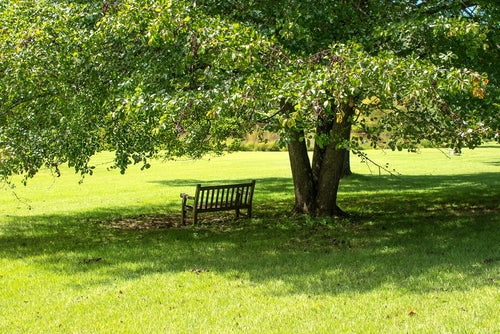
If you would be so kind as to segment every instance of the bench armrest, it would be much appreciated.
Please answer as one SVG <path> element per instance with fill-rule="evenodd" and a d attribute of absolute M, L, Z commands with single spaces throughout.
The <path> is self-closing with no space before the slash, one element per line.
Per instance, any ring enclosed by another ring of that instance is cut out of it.
<path fill-rule="evenodd" d="M 186 199 L 193 199 L 196 198 L 185 193 L 181 193 L 180 196 L 181 198 Z"/>

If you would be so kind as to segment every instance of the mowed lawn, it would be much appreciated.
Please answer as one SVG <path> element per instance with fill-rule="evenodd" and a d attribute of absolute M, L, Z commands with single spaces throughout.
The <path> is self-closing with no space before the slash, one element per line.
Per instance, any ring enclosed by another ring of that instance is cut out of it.
<path fill-rule="evenodd" d="M 19 184 L 13 191 L 3 185 L 0 194 L 0 333 L 500 333 L 500 145 L 491 144 L 474 150 L 465 150 L 461 156 L 448 156 L 446 151 L 425 149 L 418 153 L 382 151 L 367 151 L 370 158 L 398 174 L 393 176 L 352 156 L 353 176 L 341 181 L 340 206 L 351 213 L 350 219 L 337 220 L 287 216 L 293 205 L 293 186 L 286 152 L 243 152 L 200 160 L 155 161 L 147 171 L 132 165 L 124 176 L 109 167 L 113 154 L 105 153 L 95 157 L 96 173 L 82 180 L 67 168 L 59 178 L 45 170 L 23 186 Z M 254 218 L 235 220 L 232 212 L 200 215 L 201 224 L 180 226 L 180 192 L 192 193 L 197 183 L 230 183 L 257 179 L 254 202 Z"/>

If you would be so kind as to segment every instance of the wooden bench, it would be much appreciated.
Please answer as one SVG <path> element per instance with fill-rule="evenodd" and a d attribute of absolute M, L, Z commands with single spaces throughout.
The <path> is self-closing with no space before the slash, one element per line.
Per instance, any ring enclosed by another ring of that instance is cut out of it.
<path fill-rule="evenodd" d="M 181 222 L 184 224 L 187 212 L 191 211 L 193 215 L 193 223 L 197 224 L 198 213 L 235 210 L 237 218 L 239 217 L 241 209 L 247 209 L 247 217 L 251 218 L 252 212 L 252 201 L 255 184 L 255 180 L 248 183 L 209 186 L 197 185 L 194 197 L 182 192 L 180 196 L 182 199 L 182 217 Z"/>

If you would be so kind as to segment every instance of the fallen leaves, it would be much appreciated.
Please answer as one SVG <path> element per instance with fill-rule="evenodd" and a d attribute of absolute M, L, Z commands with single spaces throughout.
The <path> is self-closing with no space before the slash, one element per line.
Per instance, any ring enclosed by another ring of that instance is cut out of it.
<path fill-rule="evenodd" d="M 160 229 L 180 227 L 181 226 L 179 217 L 170 217 L 158 215 L 140 215 L 136 217 L 121 217 L 113 220 L 100 222 L 105 226 L 120 230 L 143 230 Z"/>

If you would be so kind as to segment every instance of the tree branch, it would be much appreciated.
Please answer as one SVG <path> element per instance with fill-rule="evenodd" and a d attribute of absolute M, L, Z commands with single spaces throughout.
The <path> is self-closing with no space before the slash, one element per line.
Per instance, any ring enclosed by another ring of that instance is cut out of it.
<path fill-rule="evenodd" d="M 32 102 L 40 98 L 43 98 L 51 95 L 50 92 L 44 92 L 29 98 L 23 98 L 13 102 L 10 106 L 4 106 L 6 107 L 0 109 L 0 115 L 4 116 L 5 115 L 8 113 L 6 112 L 14 109 L 22 104 Z"/>
<path fill-rule="evenodd" d="M 426 9 L 427 1 L 422 1 L 417 7 L 424 9 L 423 13 L 428 14 L 435 14 L 440 12 L 449 10 L 453 10 L 457 6 L 454 6 L 453 2 L 448 2 L 442 3 L 436 6 L 435 6 L 427 8 Z M 474 16 L 469 13 L 468 8 L 479 5 L 474 1 L 470 1 L 462 0 L 461 2 L 460 0 L 461 10 L 462 10 L 466 12 L 469 16 Z"/>
<path fill-rule="evenodd" d="M 391 171 L 387 168 L 381 165 L 373 160 L 369 158 L 367 154 L 362 152 L 358 150 L 352 150 L 351 152 L 359 156 L 363 161 L 371 163 L 377 167 L 379 168 L 379 173 L 380 175 L 380 170 L 383 170 L 388 173 L 392 176 L 401 175 L 401 173 L 400 173 L 395 170 Z"/>

